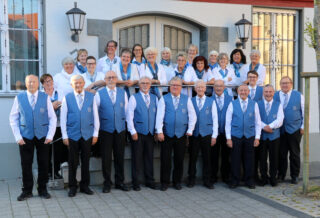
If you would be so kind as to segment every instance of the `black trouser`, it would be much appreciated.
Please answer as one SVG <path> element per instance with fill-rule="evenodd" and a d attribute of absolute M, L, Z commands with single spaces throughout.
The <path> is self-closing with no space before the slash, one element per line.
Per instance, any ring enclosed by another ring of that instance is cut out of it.
<path fill-rule="evenodd" d="M 270 180 L 275 182 L 278 168 L 279 148 L 280 142 L 280 138 L 276 139 L 271 141 L 269 139 L 265 140 L 261 140 L 259 145 L 260 149 L 260 168 L 261 178 L 265 183 L 268 178 L 268 166 L 267 161 L 269 155 L 269 172 Z"/>
<path fill-rule="evenodd" d="M 54 173 L 56 174 L 59 172 L 61 164 L 68 161 L 68 147 L 63 144 L 62 136 L 60 127 L 57 127 L 56 130 L 53 140 L 54 141 L 60 138 L 62 139 L 56 142 L 52 145 L 49 145 L 49 173 L 52 173 L 52 147 L 53 145 L 54 159 Z"/>
<path fill-rule="evenodd" d="M 260 167 L 259 169 L 261 163 L 260 160 L 260 156 L 261 150 L 259 145 L 258 147 L 254 147 L 254 158 L 255 156 L 254 161 L 254 179 L 257 180 L 259 179 L 259 171 Z M 260 173 L 261 175 L 261 172 Z"/>
<path fill-rule="evenodd" d="M 239 138 L 232 136 L 232 143 L 233 145 L 231 151 L 231 161 L 232 183 L 235 184 L 239 184 L 241 177 L 240 178 L 241 166 L 241 159 L 243 159 L 244 167 L 244 175 L 245 183 L 248 185 L 254 184 L 253 180 L 254 162 L 254 143 L 255 137 L 245 138 L 246 137 Z"/>
<path fill-rule="evenodd" d="M 104 131 L 100 131 L 101 147 L 101 152 L 102 168 L 104 180 L 104 185 L 107 186 L 111 186 L 111 175 L 112 157 L 112 153 L 113 155 L 114 160 L 115 176 L 115 184 L 118 185 L 122 184 L 124 181 L 124 152 L 126 141 L 126 130 L 122 131 L 123 132 L 117 133 L 115 130 L 113 133 L 109 133 Z"/>
<path fill-rule="evenodd" d="M 170 183 L 171 168 L 172 160 L 172 149 L 174 153 L 174 166 L 172 179 L 174 184 L 182 183 L 181 182 L 181 181 L 183 174 L 183 164 L 185 152 L 186 144 L 186 136 L 181 136 L 183 137 L 178 138 L 175 136 L 171 138 L 169 136 L 165 135 L 165 140 L 161 145 L 161 167 L 160 179 L 162 184 L 169 185 Z"/>
<path fill-rule="evenodd" d="M 289 161 L 290 159 L 290 175 L 292 178 L 296 178 L 299 176 L 300 168 L 300 143 L 302 136 L 300 133 L 300 129 L 298 130 L 292 134 L 287 133 L 281 134 L 280 139 L 281 140 L 279 158 L 279 169 L 278 174 L 279 176 L 284 178 L 286 175 L 287 170 L 288 166 L 288 152 L 290 152 Z"/>
<path fill-rule="evenodd" d="M 79 154 L 80 152 L 81 164 L 81 178 L 80 187 L 88 187 L 90 183 L 89 163 L 90 159 L 90 151 L 92 143 L 92 138 L 85 140 L 81 138 L 77 141 L 76 141 L 69 139 L 69 159 L 68 163 L 69 167 L 69 187 L 77 187 L 77 185 L 76 174 L 79 163 Z"/>
<path fill-rule="evenodd" d="M 146 135 L 140 134 L 138 134 L 138 139 L 139 140 L 135 141 L 132 140 L 132 147 L 131 151 L 132 157 L 132 181 L 133 185 L 140 185 L 139 176 L 140 178 L 142 174 L 142 170 L 144 170 L 145 183 L 148 184 L 154 183 L 153 168 L 153 158 L 154 144 L 155 146 L 154 140 L 154 136 L 150 134 Z"/>
<path fill-rule="evenodd" d="M 46 190 L 46 185 L 48 181 L 48 163 L 49 149 L 49 145 L 44 144 L 45 138 L 39 139 L 35 137 L 31 140 L 24 138 L 23 139 L 26 144 L 19 146 L 21 161 L 22 172 L 22 176 L 23 184 L 22 191 L 27 192 L 32 192 L 33 186 L 33 178 L 32 167 L 34 155 L 34 148 L 36 148 L 37 155 L 38 171 L 38 192 L 42 192 L 42 191 Z"/>
<path fill-rule="evenodd" d="M 211 156 L 210 152 L 211 144 L 211 135 L 205 136 L 203 137 L 199 135 L 198 137 L 192 137 L 190 138 L 189 151 L 189 161 L 188 178 L 190 182 L 195 182 L 196 174 L 196 167 L 199 151 L 201 149 L 202 160 L 203 162 L 202 171 L 203 183 L 206 184 L 210 182 L 211 164 Z"/>

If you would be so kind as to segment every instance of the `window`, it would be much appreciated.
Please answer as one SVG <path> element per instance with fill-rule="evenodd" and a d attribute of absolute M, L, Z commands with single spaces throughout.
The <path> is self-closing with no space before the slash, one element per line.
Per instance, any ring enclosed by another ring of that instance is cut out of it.
<path fill-rule="evenodd" d="M 148 47 L 149 45 L 149 25 L 147 24 L 142 24 L 140 25 L 135 25 L 120 29 L 119 40 L 119 53 L 121 52 L 123 48 L 127 48 L 131 50 L 133 48 L 134 44 L 141 44 L 144 49 Z"/>
<path fill-rule="evenodd" d="M 298 47 L 297 45 L 298 39 L 297 29 L 297 20 L 298 13 L 294 10 L 282 10 L 255 8 L 253 13 L 252 44 L 252 49 L 260 50 L 261 54 L 260 62 L 265 65 L 267 71 L 265 83 L 272 83 L 278 90 L 281 77 L 288 76 L 295 80 L 296 80 L 298 75 L 297 60 L 297 51 Z"/>
<path fill-rule="evenodd" d="M 0 0 L 1 6 L 3 12 L 0 18 L 1 44 L 1 71 L 2 75 L 1 86 L 1 91 L 16 91 L 25 89 L 25 83 L 24 85 L 25 76 L 29 74 L 41 75 L 42 71 L 42 53 L 41 40 L 42 34 L 41 21 L 41 0 Z"/>
<path fill-rule="evenodd" d="M 175 58 L 178 52 L 182 51 L 187 52 L 187 50 L 192 41 L 192 35 L 191 33 L 180 28 L 167 25 L 164 25 L 164 32 L 163 36 L 164 46 L 170 48 L 172 53 L 172 59 L 175 63 Z"/>

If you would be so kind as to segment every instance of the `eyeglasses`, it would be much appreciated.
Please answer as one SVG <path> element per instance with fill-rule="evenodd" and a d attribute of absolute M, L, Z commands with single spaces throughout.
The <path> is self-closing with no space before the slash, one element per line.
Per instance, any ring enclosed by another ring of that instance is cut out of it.
<path fill-rule="evenodd" d="M 113 46 L 107 46 L 107 48 L 115 48 L 115 46 L 111 45 Z"/>
<path fill-rule="evenodd" d="M 96 65 L 96 63 L 87 63 L 87 65 Z"/>
<path fill-rule="evenodd" d="M 138 84 L 145 85 L 150 85 L 152 83 L 148 82 L 142 82 Z"/>
<path fill-rule="evenodd" d="M 249 76 L 248 79 L 256 79 L 258 77 L 254 76 Z"/>
<path fill-rule="evenodd" d="M 107 80 L 116 79 L 118 77 L 116 76 L 109 76 L 111 77 L 106 77 Z"/>
<path fill-rule="evenodd" d="M 176 87 L 181 87 L 183 85 L 177 84 L 172 84 L 169 86 Z"/>
<path fill-rule="evenodd" d="M 49 83 L 53 81 L 52 79 L 47 79 L 49 80 L 45 80 L 44 83 Z"/>

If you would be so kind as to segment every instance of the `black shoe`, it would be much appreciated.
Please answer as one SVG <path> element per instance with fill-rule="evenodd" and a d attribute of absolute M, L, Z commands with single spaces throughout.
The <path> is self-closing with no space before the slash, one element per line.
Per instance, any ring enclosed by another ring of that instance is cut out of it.
<path fill-rule="evenodd" d="M 22 192 L 17 198 L 18 201 L 23 201 L 29 198 L 33 197 L 33 196 L 32 192 Z"/>
<path fill-rule="evenodd" d="M 76 196 L 77 188 L 72 187 L 72 189 L 71 187 L 68 193 L 68 196 L 71 197 L 75 197 Z"/>
<path fill-rule="evenodd" d="M 132 187 L 134 191 L 140 191 L 141 190 L 140 185 L 133 185 Z"/>
<path fill-rule="evenodd" d="M 104 193 L 110 193 L 110 188 L 111 190 L 110 185 L 104 185 L 102 191 Z"/>
<path fill-rule="evenodd" d="M 95 193 L 88 187 L 82 187 L 81 189 L 80 187 L 80 192 L 83 193 L 87 194 L 88 195 L 92 195 Z"/>
<path fill-rule="evenodd" d="M 234 183 L 230 183 L 229 186 L 230 189 L 235 189 L 238 185 L 239 184 Z"/>
<path fill-rule="evenodd" d="M 195 186 L 195 182 L 194 181 L 190 181 L 190 179 L 187 183 L 187 187 L 190 188 L 194 187 Z"/>
<path fill-rule="evenodd" d="M 285 181 L 285 177 L 281 175 L 277 175 L 279 176 L 277 178 L 279 183 L 281 183 Z"/>
<path fill-rule="evenodd" d="M 298 178 L 296 177 L 292 177 L 291 182 L 291 184 L 298 184 Z"/>
<path fill-rule="evenodd" d="M 177 190 L 181 190 L 182 188 L 181 184 L 179 183 L 177 183 L 172 186 Z"/>
<path fill-rule="evenodd" d="M 215 177 L 216 178 L 211 178 L 211 180 L 210 180 L 212 184 L 215 184 L 217 182 L 217 178 Z"/>
<path fill-rule="evenodd" d="M 168 189 L 168 185 L 164 184 L 161 184 L 160 190 L 162 191 L 166 191 Z"/>
<path fill-rule="evenodd" d="M 214 189 L 214 185 L 211 183 L 203 183 L 205 184 L 203 185 L 209 189 Z"/>
<path fill-rule="evenodd" d="M 151 189 L 156 190 L 160 188 L 155 184 L 157 183 L 152 182 L 154 183 L 148 183 L 147 182 L 146 187 L 149 187 Z"/>
<path fill-rule="evenodd" d="M 130 191 L 130 189 L 127 185 L 123 184 L 118 184 L 120 185 L 115 185 L 115 188 L 118 189 L 122 190 L 123 191 Z"/>
<path fill-rule="evenodd" d="M 277 184 L 278 184 L 276 179 L 270 179 L 270 185 L 273 187 L 277 186 Z"/>
<path fill-rule="evenodd" d="M 230 179 L 226 178 L 224 178 L 222 179 L 223 183 L 228 184 L 230 183 Z"/>
<path fill-rule="evenodd" d="M 51 197 L 51 196 L 48 192 L 47 190 L 43 190 L 38 192 L 39 196 L 40 197 L 46 199 L 50 199 Z"/>
<path fill-rule="evenodd" d="M 253 184 L 247 184 L 247 187 L 250 189 L 255 189 L 255 185 Z"/>
<path fill-rule="evenodd" d="M 267 180 L 259 180 L 258 183 L 258 185 L 263 187 L 264 186 L 268 183 Z"/>

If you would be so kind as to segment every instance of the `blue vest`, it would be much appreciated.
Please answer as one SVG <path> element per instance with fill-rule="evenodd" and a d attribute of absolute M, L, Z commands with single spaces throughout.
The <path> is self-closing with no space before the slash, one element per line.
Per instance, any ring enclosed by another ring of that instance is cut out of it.
<path fill-rule="evenodd" d="M 19 125 L 20 133 L 22 137 L 31 140 L 35 137 L 39 139 L 47 136 L 49 123 L 47 104 L 47 100 L 48 96 L 45 93 L 38 91 L 38 95 L 34 110 L 32 108 L 28 100 L 27 91 L 20 93 L 17 97 L 18 101 L 19 119 Z"/>
<path fill-rule="evenodd" d="M 228 95 L 224 94 L 224 104 L 222 110 L 220 110 L 218 104 L 215 94 L 213 94 L 212 98 L 216 101 L 218 116 L 218 122 L 219 126 L 218 128 L 219 134 L 225 134 L 225 127 L 226 115 L 227 109 L 230 103 L 231 101 L 232 103 L 232 97 Z"/>
<path fill-rule="evenodd" d="M 92 137 L 93 137 L 94 127 L 93 103 L 94 98 L 94 94 L 93 94 L 89 92 L 85 91 L 85 94 L 83 104 L 81 110 L 79 110 L 79 109 L 74 92 L 72 92 L 66 95 L 66 101 L 68 109 L 67 118 L 67 133 L 69 138 L 75 141 L 78 141 L 81 137 L 85 140 L 87 140 Z"/>
<path fill-rule="evenodd" d="M 258 102 L 258 103 L 261 119 L 261 121 L 265 123 L 267 125 L 271 124 L 273 121 L 277 119 L 277 115 L 280 103 L 279 101 L 273 101 L 269 114 L 267 115 L 265 108 L 264 100 L 262 100 Z M 262 131 L 262 140 L 267 140 L 268 138 L 271 142 L 272 141 L 280 137 L 280 128 L 276 128 L 278 129 L 273 129 L 273 131 L 272 133 L 268 133 L 263 130 Z"/>
<path fill-rule="evenodd" d="M 126 120 L 125 111 L 125 92 L 123 89 L 117 88 L 116 95 L 116 101 L 114 105 L 113 105 L 106 88 L 104 88 L 99 91 L 100 99 L 99 113 L 100 121 L 100 130 L 102 130 L 109 133 L 113 133 L 115 130 L 119 133 L 125 130 L 125 118 Z"/>
<path fill-rule="evenodd" d="M 301 96 L 300 92 L 293 90 L 292 89 L 291 95 L 286 108 L 284 110 L 284 119 L 283 126 L 281 129 L 282 134 L 284 131 L 290 134 L 294 133 L 295 132 L 301 128 L 303 118 L 302 114 L 301 103 Z M 277 92 L 276 92 L 274 96 L 274 100 L 280 101 L 279 91 Z"/>
<path fill-rule="evenodd" d="M 255 101 L 256 102 L 260 101 L 261 99 L 262 101 L 263 93 L 263 87 L 259 86 L 256 86 L 255 95 L 253 99 L 251 99 L 250 94 L 249 94 L 248 98 Z"/>
<path fill-rule="evenodd" d="M 199 109 L 197 105 L 197 102 L 196 97 L 193 97 L 192 100 L 193 105 L 195 109 L 197 116 L 197 120 L 194 131 L 193 132 L 193 136 L 197 137 L 199 134 L 203 137 L 208 135 L 212 135 L 213 130 L 212 109 L 212 105 L 214 102 L 212 98 L 206 97 L 206 99 L 201 110 L 199 112 Z"/>
<path fill-rule="evenodd" d="M 177 110 L 175 110 L 171 93 L 170 93 L 163 96 L 165 104 L 164 128 L 164 133 L 171 138 L 175 136 L 178 138 L 182 137 L 186 133 L 188 126 L 188 110 L 187 108 L 188 98 L 186 95 L 180 94 L 180 98 L 179 103 Z"/>
<path fill-rule="evenodd" d="M 248 138 L 255 136 L 255 102 L 249 98 L 247 108 L 245 113 L 242 112 L 241 103 L 240 105 L 239 97 L 238 99 L 232 102 L 233 106 L 233 112 L 231 126 L 231 135 L 241 139 L 244 135 L 247 139 Z"/>
<path fill-rule="evenodd" d="M 134 111 L 134 118 L 133 120 L 135 128 L 137 132 L 144 135 L 148 135 L 150 132 L 153 136 L 154 133 L 156 116 L 157 109 L 156 100 L 156 96 L 150 93 L 149 92 L 150 100 L 149 109 L 146 105 L 144 98 L 140 92 L 133 95 L 135 97 L 136 103 L 136 107 Z"/>

